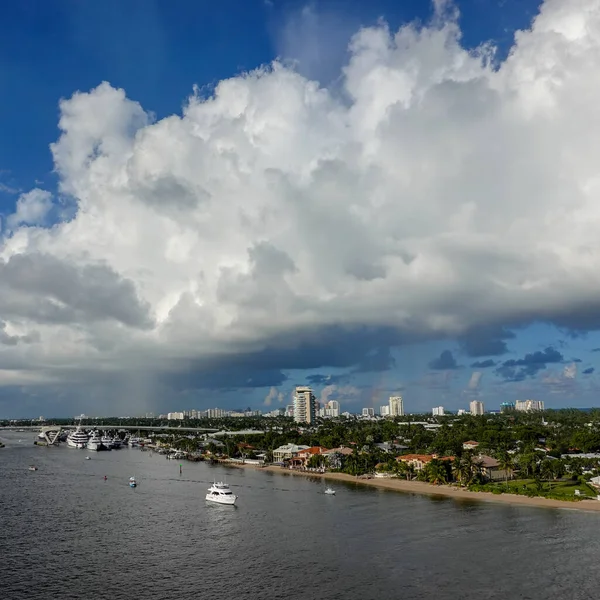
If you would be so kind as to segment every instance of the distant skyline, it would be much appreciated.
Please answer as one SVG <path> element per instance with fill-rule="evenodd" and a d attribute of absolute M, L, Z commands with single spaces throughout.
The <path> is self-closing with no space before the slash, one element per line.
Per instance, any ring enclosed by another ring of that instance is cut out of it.
<path fill-rule="evenodd" d="M 340 400 L 351 413 L 384 404 L 389 396 L 402 394 L 407 412 L 426 412 L 439 405 L 454 411 L 480 399 L 488 408 L 519 399 L 542 400 L 547 408 L 595 406 L 600 388 L 599 192 L 600 0 L 372 1 L 229 0 L 209 6 L 189 0 L 108 0 L 102 4 L 36 0 L 7 6 L 0 24 L 0 357 L 0 418 L 43 415 L 162 413 L 180 409 L 247 406 L 268 410 L 288 404 L 294 385 L 311 385 L 321 400 Z"/>

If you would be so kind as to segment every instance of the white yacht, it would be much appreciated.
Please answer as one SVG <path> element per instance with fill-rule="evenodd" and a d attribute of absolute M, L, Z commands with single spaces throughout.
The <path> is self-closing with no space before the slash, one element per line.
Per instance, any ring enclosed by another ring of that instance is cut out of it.
<path fill-rule="evenodd" d="M 329 495 L 335 495 L 336 492 L 331 487 L 327 487 L 324 492 L 324 494 Z"/>
<path fill-rule="evenodd" d="M 89 439 L 86 446 L 88 450 L 96 451 L 100 450 L 101 442 L 102 444 L 101 439 L 99 434 L 97 431 L 93 431 L 90 438 Z"/>
<path fill-rule="evenodd" d="M 120 449 L 122 446 L 122 441 L 120 437 L 116 436 L 113 438 L 112 439 L 112 445 L 113 449 Z"/>
<path fill-rule="evenodd" d="M 88 441 L 88 435 L 82 428 L 80 424 L 76 429 L 69 434 L 67 438 L 67 445 L 70 447 L 80 449 L 85 449 Z"/>
<path fill-rule="evenodd" d="M 237 496 L 231 492 L 228 484 L 220 482 L 218 483 L 215 482 L 209 489 L 205 500 L 221 504 L 234 505 L 237 499 Z"/>
<path fill-rule="evenodd" d="M 109 435 L 105 433 L 102 437 L 101 440 L 102 445 L 104 446 L 106 450 L 108 450 L 112 449 L 113 445 L 113 440 Z"/>

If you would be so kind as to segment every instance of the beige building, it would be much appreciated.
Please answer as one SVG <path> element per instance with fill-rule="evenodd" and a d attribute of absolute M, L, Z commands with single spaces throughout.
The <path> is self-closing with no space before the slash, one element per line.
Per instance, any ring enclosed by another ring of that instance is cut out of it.
<path fill-rule="evenodd" d="M 471 415 L 483 415 L 485 411 L 483 402 L 474 400 L 474 401 L 470 402 L 470 411 Z"/>
<path fill-rule="evenodd" d="M 402 396 L 393 396 L 389 398 L 389 415 L 393 417 L 400 416 L 404 416 L 403 400 Z"/>
<path fill-rule="evenodd" d="M 311 424 L 315 423 L 317 411 L 316 408 L 316 398 L 310 387 L 304 386 L 296 386 L 294 394 L 294 421 L 298 423 L 304 423 Z"/>
<path fill-rule="evenodd" d="M 536 400 L 517 400 L 515 403 L 515 410 L 521 412 L 525 412 L 544 411 L 544 402 Z"/>
<path fill-rule="evenodd" d="M 290 443 L 279 447 L 273 451 L 273 458 L 274 462 L 281 462 L 286 459 L 291 459 L 303 450 L 305 450 L 310 447 L 303 445 L 298 445 Z"/>

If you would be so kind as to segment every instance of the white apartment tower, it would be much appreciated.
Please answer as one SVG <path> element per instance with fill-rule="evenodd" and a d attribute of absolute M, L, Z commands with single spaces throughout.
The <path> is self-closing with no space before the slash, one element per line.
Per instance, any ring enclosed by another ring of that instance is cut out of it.
<path fill-rule="evenodd" d="M 442 406 L 437 406 L 439 407 L 434 407 L 432 410 L 432 415 L 435 416 L 444 416 L 445 414 L 444 407 Z"/>
<path fill-rule="evenodd" d="M 470 414 L 473 415 L 483 415 L 485 411 L 484 408 L 484 403 L 480 401 L 475 400 L 470 402 Z"/>
<path fill-rule="evenodd" d="M 310 387 L 304 386 L 297 386 L 295 389 L 293 402 L 294 410 L 294 422 L 301 423 L 313 424 L 316 419 L 316 399 Z"/>
<path fill-rule="evenodd" d="M 536 400 L 517 400 L 515 403 L 515 410 L 521 412 L 525 412 L 544 411 L 544 402 Z"/>
<path fill-rule="evenodd" d="M 403 401 L 402 396 L 393 396 L 389 398 L 389 415 L 393 417 L 400 416 L 404 416 L 404 412 Z"/>
<path fill-rule="evenodd" d="M 366 407 L 362 409 L 362 416 L 365 417 L 373 417 L 374 415 L 374 408 L 368 407 Z"/>
<path fill-rule="evenodd" d="M 340 417 L 340 405 L 338 401 L 334 400 L 329 400 L 325 406 L 324 411 L 324 416 L 334 418 Z"/>

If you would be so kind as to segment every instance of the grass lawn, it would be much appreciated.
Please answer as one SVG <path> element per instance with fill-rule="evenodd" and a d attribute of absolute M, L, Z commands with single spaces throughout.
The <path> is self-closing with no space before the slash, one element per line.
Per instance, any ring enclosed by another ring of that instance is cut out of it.
<path fill-rule="evenodd" d="M 578 481 L 566 480 L 546 481 L 542 482 L 542 488 L 538 489 L 533 479 L 522 479 L 508 482 L 508 490 L 505 482 L 497 482 L 493 484 L 488 484 L 490 488 L 500 489 L 504 492 L 524 494 L 529 491 L 538 496 L 543 496 L 562 497 L 566 499 L 573 499 L 575 496 L 575 490 L 580 490 L 580 496 L 595 498 L 599 493 L 587 484 L 583 484 Z"/>

